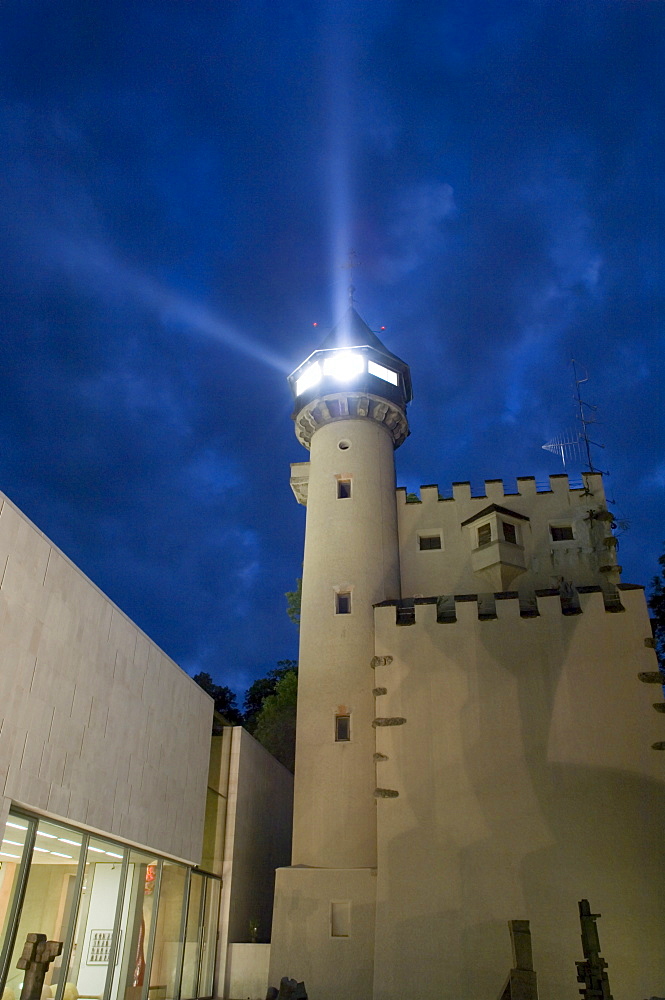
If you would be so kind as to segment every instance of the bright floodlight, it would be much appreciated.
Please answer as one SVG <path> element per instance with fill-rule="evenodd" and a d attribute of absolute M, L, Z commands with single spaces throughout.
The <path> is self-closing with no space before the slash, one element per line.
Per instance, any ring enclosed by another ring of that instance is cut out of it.
<path fill-rule="evenodd" d="M 364 371 L 364 360 L 363 355 L 351 352 L 345 351 L 336 354 L 325 359 L 323 369 L 324 375 L 331 376 L 340 381 L 348 381 Z"/>
<path fill-rule="evenodd" d="M 320 366 L 318 362 L 315 362 L 307 368 L 296 382 L 296 396 L 300 395 L 309 388 L 317 384 L 320 380 L 322 375 Z"/>
<path fill-rule="evenodd" d="M 370 360 L 368 362 L 368 371 L 369 373 L 396 386 L 399 384 L 399 377 L 397 373 Z"/>

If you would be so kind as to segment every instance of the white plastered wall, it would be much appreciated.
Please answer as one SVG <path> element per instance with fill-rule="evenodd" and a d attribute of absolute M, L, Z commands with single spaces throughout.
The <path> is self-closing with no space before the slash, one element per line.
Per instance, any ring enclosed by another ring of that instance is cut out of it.
<path fill-rule="evenodd" d="M 517 481 L 518 492 L 506 492 L 501 481 L 486 480 L 484 496 L 472 496 L 469 483 L 453 483 L 451 499 L 440 499 L 437 485 L 420 487 L 419 502 L 407 501 L 405 489 L 397 490 L 402 592 L 404 597 L 473 593 L 508 588 L 494 587 L 473 570 L 471 554 L 477 543 L 476 526 L 462 524 L 493 504 L 521 515 L 529 520 L 514 519 L 526 566 L 525 572 L 518 574 L 509 586 L 513 590 L 553 588 L 562 576 L 573 581 L 577 586 L 602 584 L 604 580 L 598 565 L 616 563 L 614 542 L 607 522 L 595 522 L 590 533 L 589 510 L 606 507 L 601 474 L 588 474 L 587 479 L 591 493 L 569 488 L 568 475 L 558 475 L 549 477 L 549 490 L 537 491 L 534 477 L 523 477 Z M 574 539 L 566 541 L 552 541 L 549 524 L 569 524 L 573 529 Z M 442 548 L 420 552 L 419 534 L 441 534 Z"/>
<path fill-rule="evenodd" d="M 4 810 L 12 802 L 196 863 L 200 861 L 213 707 L 211 699 L 8 500 L 0 493 L 0 793 Z"/>
<path fill-rule="evenodd" d="M 637 672 L 656 669 L 654 651 L 644 645 L 650 631 L 642 590 L 621 590 L 625 613 L 607 614 L 600 593 L 582 594 L 582 615 L 563 617 L 558 596 L 539 598 L 540 618 L 521 619 L 517 599 L 496 601 L 497 620 L 479 621 L 476 603 L 457 603 L 457 622 L 437 624 L 435 605 L 417 605 L 415 626 L 395 626 L 395 607 L 376 608 L 376 655 L 393 657 L 392 664 L 376 667 L 376 682 L 388 692 L 377 698 L 377 716 L 406 719 L 406 723 L 377 729 L 377 748 L 387 759 L 377 764 L 377 783 L 398 792 L 398 798 L 378 800 L 378 861 L 375 999 L 394 1000 L 410 994 L 416 981 L 419 1000 L 472 1000 L 499 995 L 512 963 L 507 920 L 530 919 L 540 1000 L 557 1000 L 577 992 L 575 961 L 582 960 L 577 901 L 588 897 L 593 912 L 600 912 L 599 931 L 615 1000 L 657 995 L 665 979 L 665 774 L 662 757 L 650 745 L 663 737 L 662 718 L 651 705 L 662 698 L 660 687 L 639 683 Z"/>
<path fill-rule="evenodd" d="M 256 971 L 250 973 L 253 954 L 265 978 L 260 996 L 264 998 L 267 988 L 268 960 L 265 954 L 266 942 L 270 942 L 275 876 L 275 870 L 290 860 L 293 800 L 293 775 L 246 731 L 240 727 L 224 729 L 223 738 L 229 743 L 228 798 L 223 865 L 217 976 L 220 996 L 245 998 L 257 996 Z M 257 924 L 257 944 L 251 945 L 250 921 Z"/>

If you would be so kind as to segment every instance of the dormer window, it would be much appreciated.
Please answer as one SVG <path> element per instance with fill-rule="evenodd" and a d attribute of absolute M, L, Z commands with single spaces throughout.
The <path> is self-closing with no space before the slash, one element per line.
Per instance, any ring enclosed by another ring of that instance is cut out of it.
<path fill-rule="evenodd" d="M 517 544 L 517 530 L 515 525 L 509 522 L 504 521 L 502 522 L 503 536 L 505 541 L 513 544 Z"/>
<path fill-rule="evenodd" d="M 478 529 L 478 546 L 480 547 L 488 544 L 492 541 L 491 528 L 491 524 L 487 523 L 488 524 L 481 525 Z"/>

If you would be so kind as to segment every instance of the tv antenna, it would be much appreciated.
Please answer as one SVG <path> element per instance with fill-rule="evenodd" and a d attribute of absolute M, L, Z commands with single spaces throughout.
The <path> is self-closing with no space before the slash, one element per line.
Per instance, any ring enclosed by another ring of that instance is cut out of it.
<path fill-rule="evenodd" d="M 548 442 L 542 446 L 544 450 L 547 450 L 554 454 L 559 455 L 565 468 L 567 463 L 576 460 L 581 460 L 582 456 L 580 441 L 580 435 L 571 430 L 562 434 L 557 435 Z"/>
<path fill-rule="evenodd" d="M 589 437 L 589 427 L 597 422 L 595 418 L 597 407 L 582 399 L 580 387 L 590 380 L 586 369 L 572 358 L 574 385 L 574 399 L 576 404 L 577 416 L 581 426 L 577 431 L 570 430 L 554 437 L 542 447 L 561 458 L 564 468 L 567 464 L 577 462 L 581 464 L 586 457 L 586 467 L 585 472 L 607 474 L 596 468 L 593 461 L 591 446 L 604 448 L 604 445 L 594 441 Z M 584 377 L 578 377 L 578 366 L 584 370 Z"/>
<path fill-rule="evenodd" d="M 589 438 L 588 427 L 597 422 L 595 418 L 597 407 L 583 400 L 579 387 L 589 381 L 588 371 L 581 365 L 585 373 L 584 377 L 578 377 L 577 368 L 578 362 L 572 359 L 573 374 L 575 386 L 575 399 L 578 411 L 578 419 L 581 425 L 581 430 L 578 435 L 580 443 L 583 447 L 587 462 L 587 472 L 605 474 L 599 469 L 595 468 L 591 451 L 591 446 L 603 448 L 605 446 Z"/>

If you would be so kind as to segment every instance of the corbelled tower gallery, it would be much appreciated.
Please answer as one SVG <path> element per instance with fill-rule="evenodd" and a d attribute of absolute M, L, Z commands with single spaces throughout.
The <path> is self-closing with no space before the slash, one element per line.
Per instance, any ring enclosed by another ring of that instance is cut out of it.
<path fill-rule="evenodd" d="M 411 398 L 410 368 L 387 350 L 352 307 L 322 345 L 290 376 L 297 438 L 310 452 L 310 461 L 292 466 L 292 488 L 307 511 L 301 618 L 299 692 L 292 866 L 277 871 L 270 982 L 286 975 L 304 980 L 315 1000 L 402 1000 L 475 1000 L 499 998 L 513 963 L 507 921 L 529 920 L 540 1000 L 576 996 L 576 961 L 582 959 L 576 902 L 586 896 L 603 915 L 601 934 L 615 1000 L 638 1000 L 665 990 L 665 766 L 652 744 L 662 739 L 662 718 L 651 705 L 662 691 L 637 679 L 657 670 L 642 587 L 622 583 L 600 473 L 586 473 L 574 488 L 565 476 L 552 476 L 546 489 L 527 476 L 509 491 L 500 480 L 487 480 L 483 496 L 472 495 L 469 483 L 454 483 L 449 494 L 435 486 L 422 487 L 418 498 L 396 488 L 393 454 L 409 435 L 405 410 Z"/>

